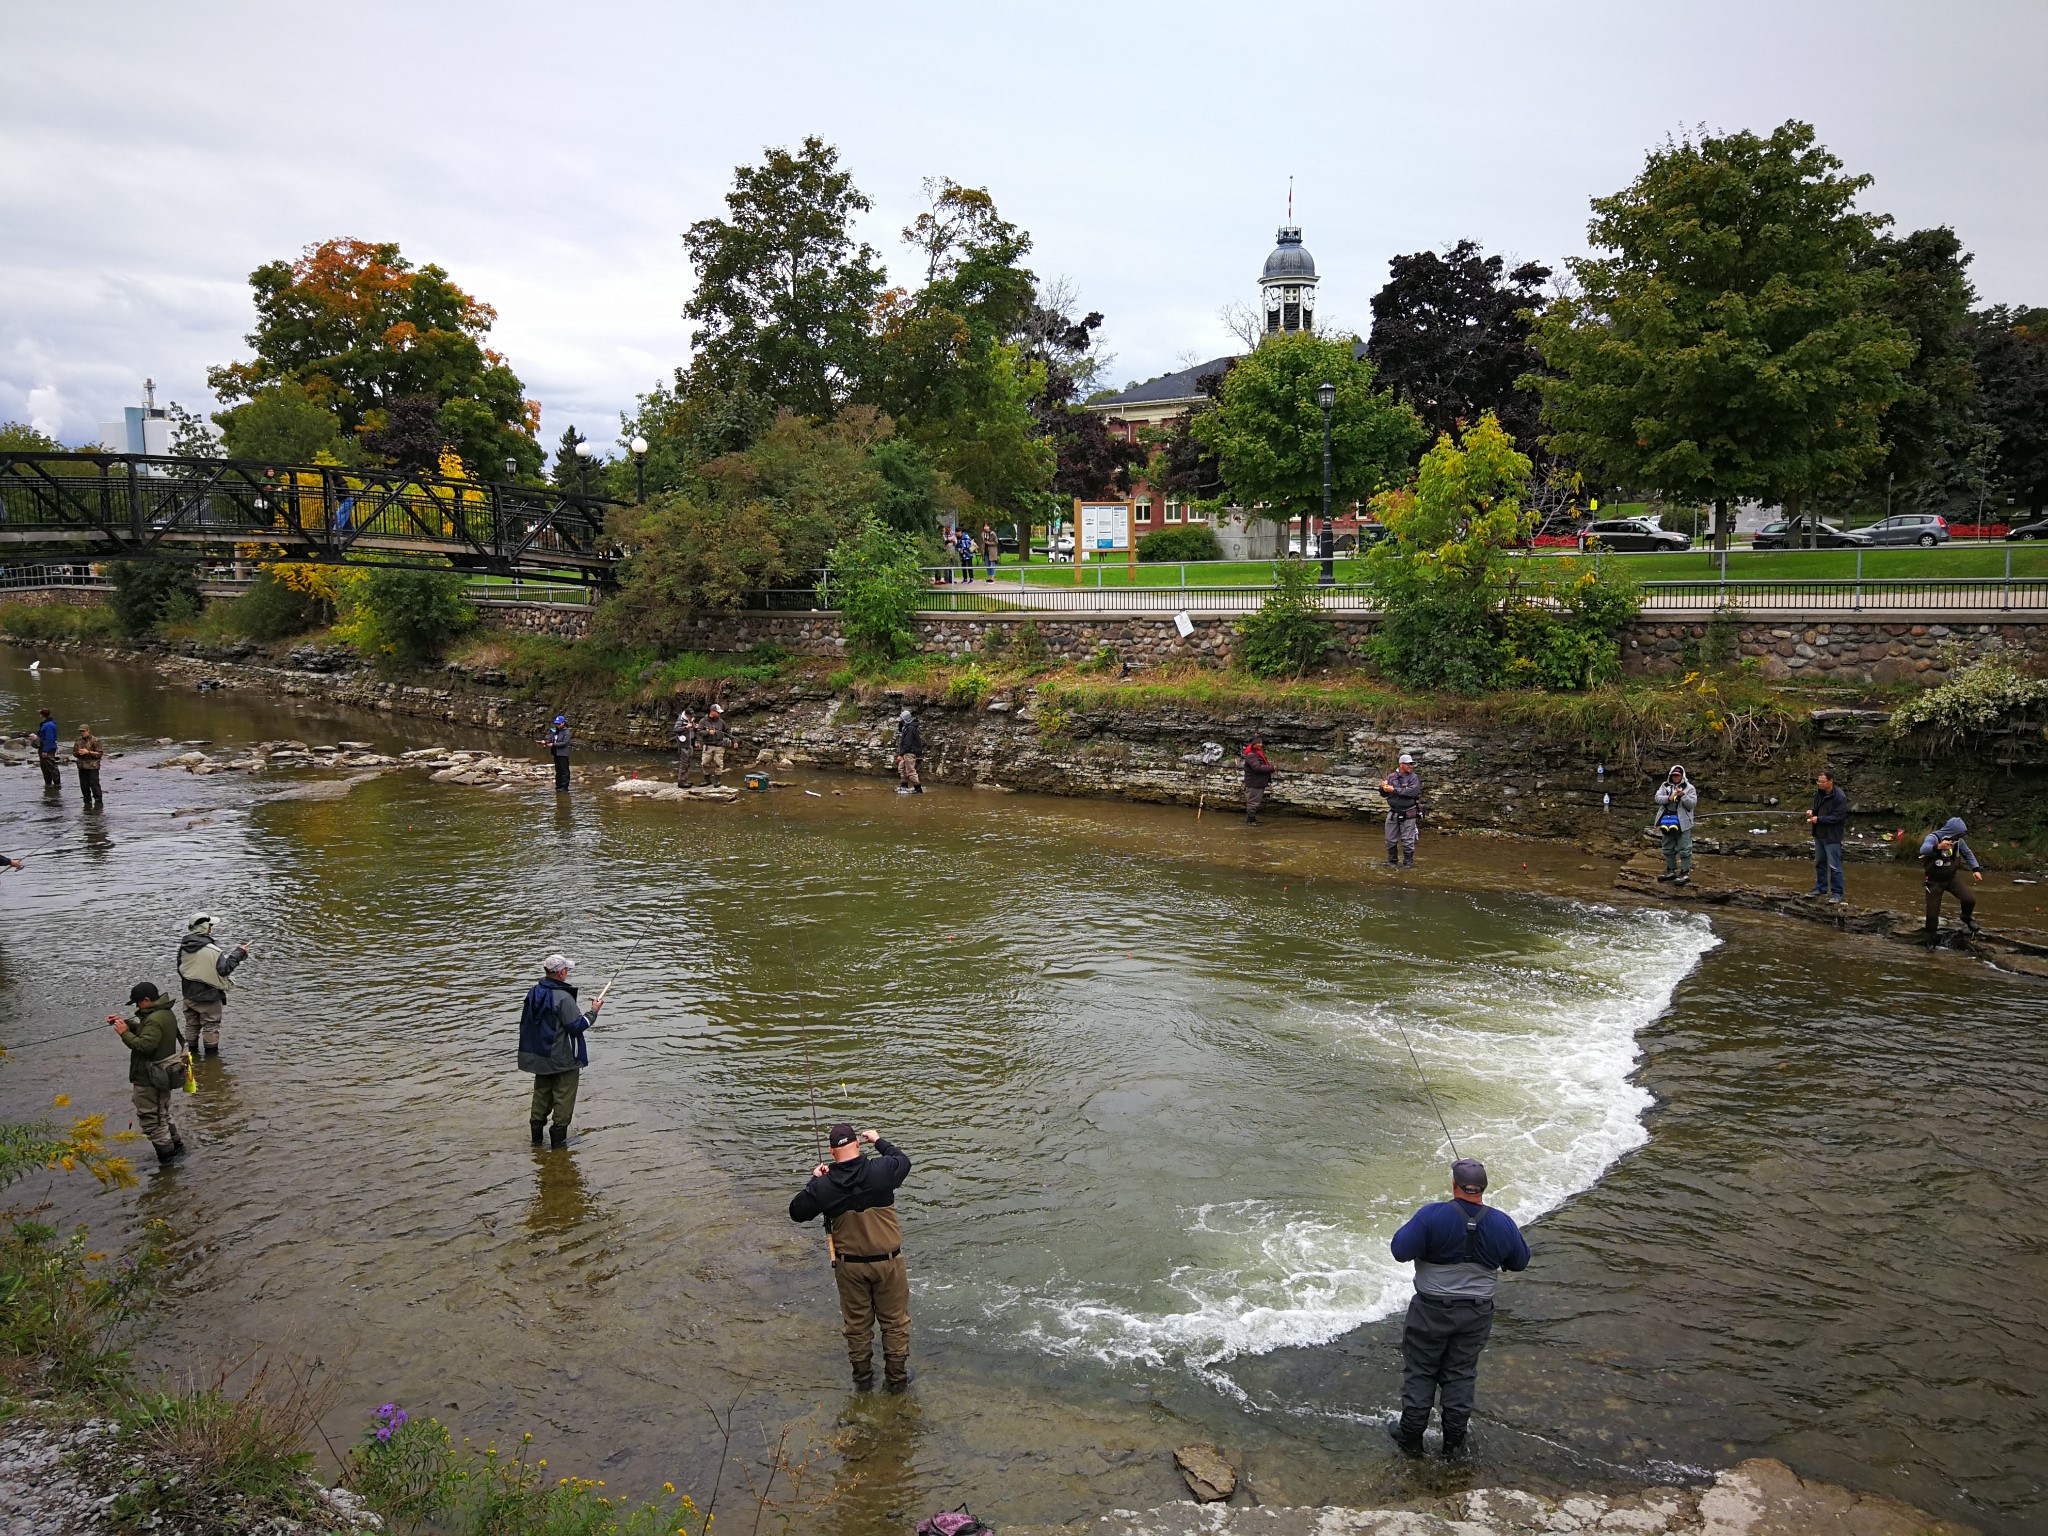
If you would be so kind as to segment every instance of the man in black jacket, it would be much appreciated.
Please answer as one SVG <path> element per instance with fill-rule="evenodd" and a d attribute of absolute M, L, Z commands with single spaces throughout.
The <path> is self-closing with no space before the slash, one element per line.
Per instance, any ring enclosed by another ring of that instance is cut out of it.
<path fill-rule="evenodd" d="M 1814 841 L 1815 887 L 1807 893 L 1809 897 L 1829 897 L 1837 904 L 1845 899 L 1843 864 L 1843 840 L 1848 808 L 1845 794 L 1836 784 L 1831 773 L 1823 769 L 1816 777 L 1816 788 L 1811 807 L 1806 815 Z"/>
<path fill-rule="evenodd" d="M 818 1163 L 805 1187 L 790 1201 L 789 1218 L 800 1223 L 824 1217 L 855 1390 L 873 1389 L 872 1331 L 879 1321 L 883 1344 L 886 1391 L 902 1392 L 910 1382 L 908 1283 L 893 1195 L 911 1171 L 909 1156 L 871 1130 L 856 1131 L 843 1122 L 830 1128 L 830 1161 Z M 872 1144 L 877 1156 L 863 1157 L 861 1143 Z"/>
<path fill-rule="evenodd" d="M 1241 751 L 1247 824 L 1256 825 L 1265 794 L 1276 771 L 1265 751 L 1261 734 L 1255 733 Z"/>
<path fill-rule="evenodd" d="M 897 726 L 896 763 L 899 774 L 898 792 L 921 794 L 922 790 L 919 768 L 924 749 L 919 722 L 907 707 L 900 712 Z"/>

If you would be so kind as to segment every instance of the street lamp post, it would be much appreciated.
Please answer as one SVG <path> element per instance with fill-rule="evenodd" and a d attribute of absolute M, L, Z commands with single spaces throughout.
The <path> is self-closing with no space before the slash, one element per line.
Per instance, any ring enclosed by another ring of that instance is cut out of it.
<path fill-rule="evenodd" d="M 637 435 L 630 440 L 628 446 L 634 460 L 635 472 L 636 503 L 644 503 L 644 461 L 650 445 L 644 437 Z"/>
<path fill-rule="evenodd" d="M 580 474 L 582 493 L 588 497 L 590 490 L 590 473 L 591 463 L 598 451 L 595 445 L 587 439 L 576 443 L 576 451 L 580 464 Z"/>
<path fill-rule="evenodd" d="M 1321 567 L 1319 586 L 1335 585 L 1334 560 L 1334 534 L 1331 513 L 1332 451 L 1332 415 L 1336 394 L 1334 385 L 1326 381 L 1318 387 L 1317 396 L 1323 419 L 1322 508 L 1319 544 Z"/>

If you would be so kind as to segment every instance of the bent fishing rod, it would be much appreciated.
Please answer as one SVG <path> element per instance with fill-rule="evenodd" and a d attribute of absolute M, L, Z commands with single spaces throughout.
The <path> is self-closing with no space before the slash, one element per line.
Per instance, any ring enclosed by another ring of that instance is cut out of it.
<path fill-rule="evenodd" d="M 1451 1147 L 1455 1158 L 1462 1158 L 1462 1154 L 1450 1132 L 1426 1075 L 1422 1070 L 1401 1016 L 1396 1012 L 1393 1016 L 1401 1034 L 1415 1072 L 1448 1143 Z"/>

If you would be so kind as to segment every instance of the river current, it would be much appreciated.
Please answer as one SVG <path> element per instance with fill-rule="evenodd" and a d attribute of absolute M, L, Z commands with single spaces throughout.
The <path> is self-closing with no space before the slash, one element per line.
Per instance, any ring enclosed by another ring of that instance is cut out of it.
<path fill-rule="evenodd" d="M 484 792 L 393 772 L 332 799 L 274 799 L 300 779 L 151 770 L 159 738 L 519 746 L 421 722 L 283 708 L 246 693 L 199 695 L 132 670 L 0 650 L 0 722 L 25 731 L 40 703 L 109 737 L 105 813 L 43 798 L 32 766 L 0 778 L 0 853 L 61 845 L 0 885 L 0 1112 L 37 1115 L 60 1093 L 128 1120 L 124 1056 L 108 1033 L 37 1045 L 122 1007 L 134 979 L 172 986 L 174 942 L 195 908 L 256 949 L 229 1004 L 224 1051 L 181 1105 L 193 1154 L 132 1193 L 49 1185 L 61 1209 L 116 1241 L 148 1216 L 170 1223 L 179 1262 L 141 1350 L 150 1365 L 190 1371 L 264 1347 L 345 1376 L 327 1434 L 345 1445 L 370 1405 L 396 1400 L 484 1443 L 532 1431 L 553 1465 L 630 1493 L 710 1484 L 720 1453 L 708 1413 L 737 1403 L 743 1449 L 794 1418 L 815 1449 L 798 1523 L 857 1536 L 964 1499 L 1001 1524 L 1178 1498 L 1168 1450 L 1195 1438 L 1239 1448 L 1264 1502 L 1354 1501 L 1513 1480 L 1563 1487 L 1675 1479 L 1758 1453 L 2007 1533 L 2042 1529 L 2048 1449 L 2048 1244 L 2043 1244 L 2048 990 L 1968 963 L 1790 924 L 1616 903 L 1574 849 L 1425 839 L 1419 871 L 1384 869 L 1377 829 L 948 789 L 902 798 L 881 781 L 817 774 L 732 805 L 646 804 L 600 790 Z M 1445 1179 L 1448 1135 L 1494 1170 L 1492 1197 L 1528 1227 L 1535 1264 L 1505 1284 L 1468 1468 L 1399 1463 L 1376 1423 L 1397 1397 L 1399 1315 L 1410 1283 L 1386 1239 Z M 920 1380 L 909 1398 L 849 1400 L 821 1237 L 783 1212 L 817 1154 L 815 1120 L 875 1124 L 915 1160 L 902 1202 Z M 513 1054 L 519 997 L 554 948 L 576 957 L 585 996 L 616 974 L 566 1154 L 532 1152 Z M 1984 902 L 2031 906 L 2031 890 L 1994 877 Z"/>

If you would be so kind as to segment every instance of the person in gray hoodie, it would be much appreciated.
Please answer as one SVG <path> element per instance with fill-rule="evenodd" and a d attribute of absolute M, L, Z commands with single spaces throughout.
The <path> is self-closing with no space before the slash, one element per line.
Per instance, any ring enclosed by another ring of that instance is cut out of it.
<path fill-rule="evenodd" d="M 1689 883 L 1692 854 L 1692 836 L 1698 788 L 1689 780 L 1684 765 L 1673 765 L 1665 781 L 1660 784 L 1655 794 L 1656 818 L 1666 870 L 1658 880 L 1681 885 Z"/>
<path fill-rule="evenodd" d="M 1960 903 L 1963 924 L 1972 934 L 1981 931 L 1974 917 L 1975 896 L 1970 886 L 1961 879 L 1966 867 L 1972 883 L 1982 883 L 1980 863 L 1964 838 L 1968 828 L 1960 817 L 1951 817 L 1940 828 L 1925 835 L 1919 849 L 1924 872 L 1926 938 L 1930 944 L 1939 940 L 1941 907 L 1944 894 L 1954 894 Z"/>

